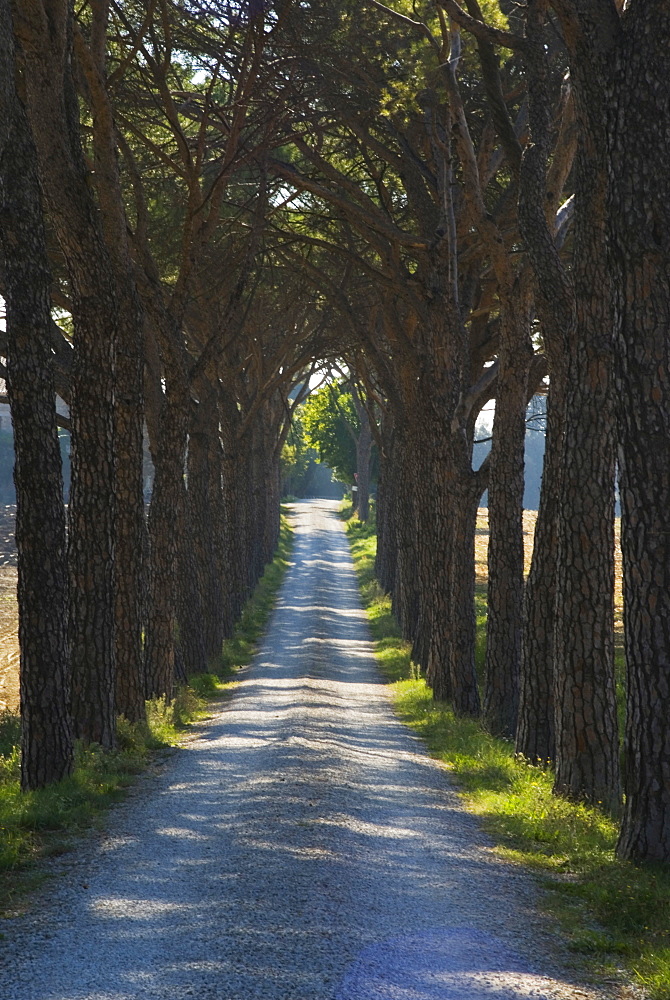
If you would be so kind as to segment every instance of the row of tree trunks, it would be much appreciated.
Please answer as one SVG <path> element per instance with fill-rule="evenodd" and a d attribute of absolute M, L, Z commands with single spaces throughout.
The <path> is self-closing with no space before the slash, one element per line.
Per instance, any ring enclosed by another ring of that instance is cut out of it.
<path fill-rule="evenodd" d="M 24 0 L 3 8 L 3 99 L 12 160 L 2 164 L 17 194 L 4 195 L 3 238 L 16 239 L 20 248 L 3 275 L 12 318 L 7 347 L 10 397 L 17 427 L 18 538 L 22 552 L 33 551 L 27 563 L 20 554 L 24 701 L 24 787 L 32 788 L 68 773 L 72 763 L 72 736 L 113 749 L 119 713 L 135 723 L 145 719 L 145 696 L 172 697 L 174 682 L 204 670 L 221 654 L 221 643 L 273 552 L 279 532 L 277 391 L 270 420 L 261 407 L 244 431 L 235 420 L 225 456 L 221 395 L 217 378 L 220 332 L 211 339 L 205 390 L 197 385 L 197 338 L 189 339 L 187 316 L 196 296 L 198 262 L 220 219 L 221 202 L 249 101 L 241 101 L 215 189 L 199 175 L 201 161 L 185 143 L 166 81 L 166 66 L 147 57 L 185 168 L 180 176 L 187 190 L 176 282 L 164 283 L 150 247 L 148 209 L 137 159 L 141 136 L 122 136 L 107 75 L 109 29 L 110 3 L 100 0 L 79 23 L 67 1 Z M 72 314 L 74 351 L 67 396 L 71 427 L 71 477 L 67 555 L 59 546 L 66 543 L 55 424 L 44 237 L 34 164 L 38 166 L 46 213 L 57 244 L 55 267 L 66 265 L 54 287 L 60 305 Z M 143 498 L 144 405 L 156 475 L 148 523 Z M 242 70 L 250 87 L 258 75 L 262 46 L 251 45 Z M 34 655 L 49 633 L 53 658 L 41 648 L 42 667 L 50 677 L 40 688 Z M 111 75 L 118 83 L 138 49 L 114 65 Z M 21 79 L 28 122 L 23 121 L 12 80 Z M 58 730 L 46 735 L 44 696 L 48 698 Z M 28 441 L 42 467 L 39 474 L 25 461 Z M 21 304 L 15 298 L 19 280 L 35 292 Z M 25 350 L 24 333 L 30 321 L 35 332 L 32 354 Z M 21 204 L 34 236 L 15 220 L 16 206 Z M 256 231 L 245 259 L 251 268 L 259 237 Z M 59 572 L 68 580 L 68 599 L 59 593 Z M 230 403 L 236 412 L 247 404 L 243 392 Z M 196 397 L 201 396 L 202 428 L 194 417 Z M 38 737 L 53 759 L 34 753 Z M 42 602 L 39 627 L 33 603 L 38 591 Z M 30 576 L 37 566 L 49 593 Z M 136 200 L 133 218 L 126 211 L 130 192 Z M 34 540 L 39 507 L 43 538 Z M 35 446 L 37 424 L 43 435 L 43 448 Z M 238 389 L 248 376 L 238 364 Z M 14 36 L 20 41 L 17 60 L 10 44 Z M 35 258 L 29 274 L 23 250 Z M 48 506 L 57 494 L 60 516 Z M 254 18 L 248 37 L 262 30 Z M 258 381 L 257 394 L 262 399 L 266 380 Z M 35 558 L 46 543 L 52 554 Z M 19 184 L 15 170 L 24 170 L 25 184 Z M 146 367 L 149 403 L 143 398 Z"/>

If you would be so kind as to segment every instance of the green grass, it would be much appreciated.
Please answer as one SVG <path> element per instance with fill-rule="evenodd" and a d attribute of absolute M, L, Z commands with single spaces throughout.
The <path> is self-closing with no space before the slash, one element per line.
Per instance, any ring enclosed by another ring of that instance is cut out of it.
<path fill-rule="evenodd" d="M 276 596 L 288 567 L 293 543 L 293 532 L 286 517 L 282 516 L 279 542 L 274 559 L 267 567 L 254 593 L 245 606 L 239 621 L 235 627 L 233 637 L 224 642 L 220 668 L 225 672 L 233 671 L 250 662 L 256 650 L 258 642 L 264 633 L 275 605 Z"/>
<path fill-rule="evenodd" d="M 288 563 L 293 533 L 283 517 L 280 544 L 276 555 L 246 606 L 233 638 L 227 641 L 216 674 L 210 672 L 192 677 L 188 684 L 178 688 L 172 700 L 159 699 L 147 702 L 147 723 L 132 724 L 120 716 L 117 727 L 118 747 L 112 752 L 105 752 L 96 746 L 77 745 L 75 770 L 70 778 L 46 788 L 26 793 L 20 791 L 20 720 L 10 713 L 0 714 L 0 917 L 22 909 L 31 890 L 39 885 L 44 877 L 34 863 L 42 858 L 62 853 L 71 846 L 73 837 L 99 824 L 110 806 L 121 799 L 138 774 L 147 768 L 157 755 L 179 745 L 189 724 L 207 716 L 212 699 L 227 696 L 235 686 L 235 669 L 249 660 L 270 616 L 276 595 Z"/>
<path fill-rule="evenodd" d="M 616 822 L 596 809 L 568 802 L 553 795 L 551 770 L 533 766 L 516 756 L 511 743 L 488 735 L 475 721 L 456 718 L 448 705 L 436 702 L 410 659 L 410 645 L 401 639 L 386 596 L 374 579 L 375 527 L 350 520 L 347 529 L 381 669 L 392 686 L 397 714 L 425 741 L 431 755 L 443 762 L 460 788 L 468 808 L 476 814 L 497 845 L 497 852 L 511 861 L 528 866 L 540 876 L 549 909 L 560 922 L 567 945 L 597 975 L 606 976 L 622 966 L 632 973 L 653 1000 L 670 1000 L 670 871 L 667 867 L 637 866 L 615 860 Z M 486 616 L 485 593 L 477 593 L 478 661 L 483 658 Z"/>

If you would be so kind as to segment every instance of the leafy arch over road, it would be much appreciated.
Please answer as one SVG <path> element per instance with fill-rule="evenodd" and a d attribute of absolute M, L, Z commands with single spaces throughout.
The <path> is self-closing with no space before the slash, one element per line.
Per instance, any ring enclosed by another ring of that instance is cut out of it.
<path fill-rule="evenodd" d="M 146 694 L 170 696 L 175 681 L 211 666 L 278 538 L 279 458 L 295 410 L 320 360 L 346 365 L 380 453 L 378 574 L 436 696 L 511 738 L 528 757 L 556 762 L 556 793 L 618 809 L 621 802 L 612 638 L 614 446 L 619 446 L 622 481 L 628 699 L 622 857 L 670 860 L 670 791 L 662 778 L 670 762 L 665 732 L 666 604 L 668 489 L 667 338 L 661 337 L 668 303 L 666 152 L 658 117 L 668 78 L 656 40 L 668 36 L 663 0 L 631 0 L 623 13 L 606 0 L 531 0 L 523 10 L 504 1 L 427 3 L 243 4 L 223 10 L 204 2 L 125 4 L 96 0 L 75 14 L 67 1 L 2 0 L 6 48 L 0 97 L 5 125 L 0 141 L 8 389 L 16 428 L 22 621 L 43 620 L 45 595 L 30 574 L 36 565 L 64 565 L 63 542 L 45 531 L 47 509 L 63 509 L 53 446 L 54 406 L 11 375 L 36 345 L 71 413 L 73 447 L 67 571 L 49 583 L 51 607 L 68 608 L 68 649 L 55 626 L 46 656 L 33 627 L 22 631 L 25 788 L 68 772 L 71 756 L 69 730 L 86 740 L 113 747 L 116 712 L 141 721 Z M 522 518 L 524 407 L 549 373 L 547 458 L 531 575 L 524 586 Z M 476 504 L 488 486 L 491 530 L 488 640 L 484 679 L 474 673 L 473 552 Z M 477 412 L 496 397 L 491 456 L 475 471 L 471 456 Z M 12 138 L 24 111 L 40 185 L 27 169 L 21 209 L 15 180 L 22 147 Z M 155 468 L 154 491 L 146 518 L 142 494 L 142 430 L 145 425 Z M 47 222 L 45 248 L 17 224 L 18 214 Z M 42 684 L 71 711 L 43 712 L 36 693 Z M 72 336 L 46 317 L 45 302 L 71 317 Z"/>

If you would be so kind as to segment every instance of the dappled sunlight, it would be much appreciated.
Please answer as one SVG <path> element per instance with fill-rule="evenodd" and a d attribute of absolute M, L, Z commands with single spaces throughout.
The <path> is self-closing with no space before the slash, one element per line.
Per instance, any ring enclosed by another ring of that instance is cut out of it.
<path fill-rule="evenodd" d="M 364 949 L 345 975 L 334 1000 L 385 1000 L 391 998 L 413 1000 L 522 1000 L 527 997 L 536 1000 L 562 1000 L 589 996 L 586 992 L 574 989 L 570 984 L 529 972 L 524 961 L 501 940 L 491 934 L 472 927 L 448 928 L 437 926 L 418 933 L 410 933 L 382 941 Z"/>
<path fill-rule="evenodd" d="M 395 719 L 377 672 L 342 533 L 332 506 L 298 505 L 295 556 L 268 634 L 252 666 L 242 672 L 233 698 L 199 726 L 199 737 L 174 757 L 150 794 L 129 813 L 126 826 L 103 843 L 100 863 L 114 864 L 114 882 L 93 879 L 77 896 L 73 921 L 87 933 L 67 936 L 67 947 L 84 984 L 74 989 L 69 980 L 43 986 L 37 957 L 30 968 L 35 1000 L 247 1000 L 279 997 L 289 1000 L 521 1000 L 525 997 L 549 1000 L 573 996 L 566 984 L 534 978 L 525 962 L 478 928 L 498 925 L 501 905 L 510 910 L 505 922 L 523 928 L 534 915 L 527 896 L 517 891 L 514 872 L 486 850 L 487 842 L 445 781 L 444 770 Z M 105 982 L 106 963 L 116 968 L 114 985 Z M 320 532 L 309 529 L 317 509 Z M 65 947 L 57 936 L 44 947 Z M 462 930 L 464 912 L 473 926 Z"/>
<path fill-rule="evenodd" d="M 184 915 L 189 911 L 193 912 L 196 908 L 195 903 L 190 906 L 158 900 L 123 897 L 96 899 L 91 904 L 91 910 L 104 919 L 118 919 L 147 920 L 167 915 L 172 916 L 179 914 Z"/>
<path fill-rule="evenodd" d="M 158 828 L 156 831 L 157 835 L 164 836 L 192 839 L 206 839 L 204 835 L 199 833 L 192 829 L 180 827 L 178 828 Z"/>

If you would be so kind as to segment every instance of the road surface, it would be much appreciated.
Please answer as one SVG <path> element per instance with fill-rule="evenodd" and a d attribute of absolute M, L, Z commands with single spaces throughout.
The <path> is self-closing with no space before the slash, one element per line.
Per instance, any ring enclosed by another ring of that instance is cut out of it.
<path fill-rule="evenodd" d="M 551 932 L 536 912 L 534 888 L 519 868 L 500 862 L 451 788 L 445 771 L 427 756 L 419 741 L 395 718 L 376 672 L 343 529 L 331 501 L 310 501 L 293 505 L 297 545 L 268 635 L 253 665 L 245 670 L 235 696 L 153 777 L 142 779 L 132 798 L 111 814 L 107 834 L 61 862 L 64 871 L 49 884 L 41 910 L 5 923 L 0 992 L 5 1000 L 372 1000 L 564 1000 L 600 995 L 576 986 L 551 958 Z"/>

